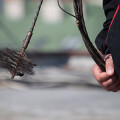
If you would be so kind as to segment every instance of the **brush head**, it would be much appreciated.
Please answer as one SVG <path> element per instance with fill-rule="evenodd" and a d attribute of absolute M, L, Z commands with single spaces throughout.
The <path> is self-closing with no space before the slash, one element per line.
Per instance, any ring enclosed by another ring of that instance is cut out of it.
<path fill-rule="evenodd" d="M 0 52 L 0 67 L 3 68 L 7 69 L 11 74 L 12 74 L 16 66 L 17 61 L 19 60 L 18 68 L 15 74 L 15 76 L 20 76 L 21 78 L 24 74 L 33 75 L 34 75 L 34 73 L 33 69 L 36 65 L 24 54 L 21 59 L 19 59 L 20 53 L 13 50 L 11 50 L 7 48 L 1 51 Z"/>

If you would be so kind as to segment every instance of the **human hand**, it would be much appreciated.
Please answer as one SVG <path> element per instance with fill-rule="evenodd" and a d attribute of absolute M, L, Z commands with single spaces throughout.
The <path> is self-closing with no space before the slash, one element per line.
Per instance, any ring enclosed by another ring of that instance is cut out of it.
<path fill-rule="evenodd" d="M 114 67 L 113 60 L 111 54 L 107 54 L 109 55 L 106 55 L 104 61 L 105 59 L 106 66 L 105 64 L 106 70 L 106 72 L 102 72 L 101 70 L 97 65 L 97 64 L 94 65 L 93 70 L 93 74 L 95 78 L 100 84 L 103 88 L 109 91 L 111 91 L 116 92 L 120 90 L 120 81 L 119 77 L 115 71 L 114 72 Z"/>

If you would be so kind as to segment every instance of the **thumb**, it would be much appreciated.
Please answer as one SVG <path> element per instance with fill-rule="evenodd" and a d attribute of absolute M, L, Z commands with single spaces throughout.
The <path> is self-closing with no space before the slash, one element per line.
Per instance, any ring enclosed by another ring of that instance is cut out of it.
<path fill-rule="evenodd" d="M 106 65 L 106 73 L 110 76 L 112 76 L 114 73 L 114 67 L 113 60 L 111 54 L 110 54 L 105 57 Z"/>

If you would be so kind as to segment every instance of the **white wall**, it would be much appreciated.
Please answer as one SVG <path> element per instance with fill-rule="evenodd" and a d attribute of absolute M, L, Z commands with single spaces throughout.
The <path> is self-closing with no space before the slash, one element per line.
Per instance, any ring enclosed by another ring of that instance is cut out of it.
<path fill-rule="evenodd" d="M 6 17 L 7 17 L 12 20 L 17 20 L 22 19 L 25 15 L 25 0 L 4 0 L 4 10 Z"/>
<path fill-rule="evenodd" d="M 60 22 L 63 18 L 63 13 L 60 9 L 57 4 L 57 0 L 45 0 L 42 9 L 43 7 L 42 12 L 42 16 L 43 20 L 49 23 L 53 23 Z"/>

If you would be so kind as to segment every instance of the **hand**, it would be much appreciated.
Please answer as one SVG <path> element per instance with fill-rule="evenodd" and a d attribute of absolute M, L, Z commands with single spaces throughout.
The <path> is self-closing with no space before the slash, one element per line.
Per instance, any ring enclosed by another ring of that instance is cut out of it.
<path fill-rule="evenodd" d="M 106 66 L 105 65 L 106 69 L 106 72 L 102 72 L 100 68 L 95 64 L 93 68 L 93 74 L 96 80 L 100 83 L 103 88 L 109 91 L 111 91 L 116 92 L 120 90 L 120 81 L 119 76 L 115 73 L 114 68 L 114 66 L 111 54 L 105 56 L 105 60 Z"/>

